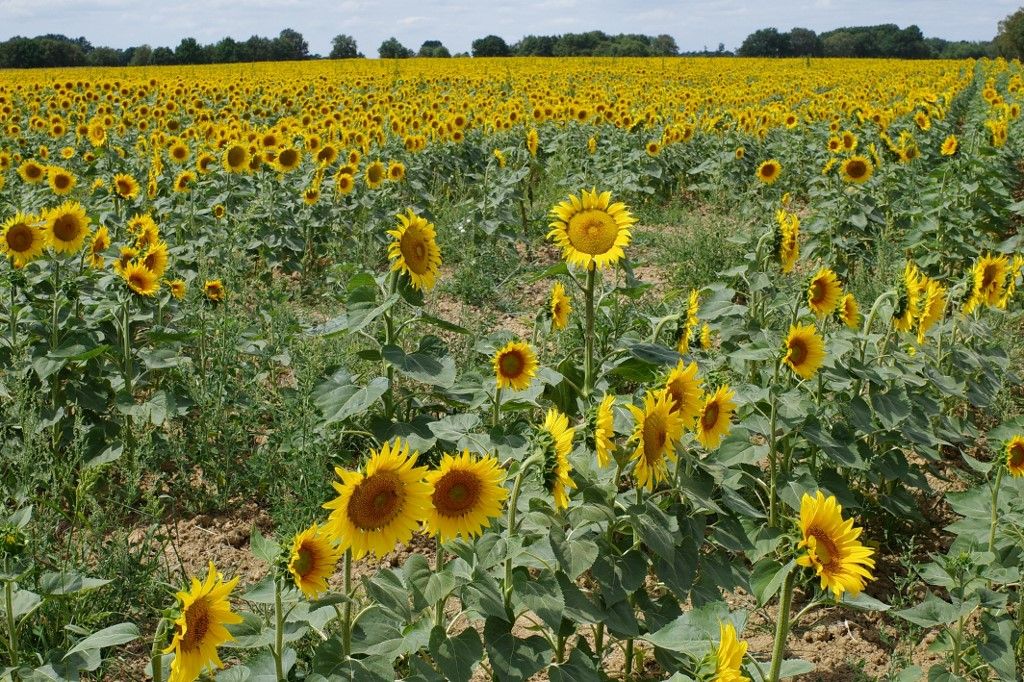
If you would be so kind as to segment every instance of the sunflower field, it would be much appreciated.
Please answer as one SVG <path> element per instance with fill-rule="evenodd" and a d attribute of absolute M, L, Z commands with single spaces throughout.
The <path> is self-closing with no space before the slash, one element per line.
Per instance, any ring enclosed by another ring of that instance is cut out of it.
<path fill-rule="evenodd" d="M 152 680 L 159 682 L 520 681 L 1020 680 L 1024 670 L 1024 153 L 1024 68 L 1016 61 L 515 58 L 317 61 L 222 66 L 0 71 L 0 682 Z"/>

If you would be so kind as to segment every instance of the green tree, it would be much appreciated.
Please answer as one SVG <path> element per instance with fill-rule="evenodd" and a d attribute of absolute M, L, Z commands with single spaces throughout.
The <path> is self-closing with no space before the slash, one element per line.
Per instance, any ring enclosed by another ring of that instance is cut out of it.
<path fill-rule="evenodd" d="M 352 36 L 345 34 L 338 34 L 332 40 L 332 49 L 329 56 L 332 59 L 358 58 L 363 56 L 358 52 L 356 40 Z"/>
<path fill-rule="evenodd" d="M 1023 7 L 999 22 L 997 34 L 994 41 L 996 49 L 999 55 L 1009 59 L 1017 58 L 1024 59 L 1024 9 Z"/>
<path fill-rule="evenodd" d="M 378 49 L 379 57 L 383 59 L 393 59 L 408 58 L 413 56 L 413 51 L 403 45 L 395 37 L 391 37 L 382 43 Z"/>
<path fill-rule="evenodd" d="M 789 42 L 788 35 L 780 33 L 776 28 L 762 28 L 751 34 L 743 41 L 738 51 L 740 57 L 780 57 L 789 55 Z"/>
<path fill-rule="evenodd" d="M 438 40 L 428 40 L 423 42 L 418 52 L 417 56 L 422 57 L 431 57 L 446 58 L 451 57 L 449 50 Z"/>
<path fill-rule="evenodd" d="M 806 28 L 794 28 L 789 31 L 788 36 L 789 49 L 787 53 L 791 56 L 803 57 L 806 56 L 821 56 L 823 53 L 823 48 L 822 41 L 814 31 Z"/>
<path fill-rule="evenodd" d="M 494 34 L 474 40 L 471 45 L 472 53 L 473 57 L 507 57 L 511 55 L 511 51 L 508 45 L 504 39 Z"/>

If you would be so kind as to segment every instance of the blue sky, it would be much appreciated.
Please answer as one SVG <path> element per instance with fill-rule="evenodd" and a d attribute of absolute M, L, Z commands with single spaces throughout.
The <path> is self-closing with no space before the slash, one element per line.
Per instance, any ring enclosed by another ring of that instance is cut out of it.
<path fill-rule="evenodd" d="M 74 37 L 83 35 L 95 45 L 125 47 L 144 43 L 174 47 L 183 37 L 191 36 L 206 44 L 227 35 L 242 40 L 254 34 L 274 36 L 286 26 L 303 33 L 313 53 L 329 53 L 331 37 L 339 33 L 354 35 L 362 52 L 372 57 L 383 40 L 392 35 L 414 50 L 426 39 L 439 39 L 453 52 L 468 51 L 472 40 L 492 32 L 512 43 L 526 34 L 552 34 L 592 30 L 673 35 L 682 50 L 715 49 L 719 42 L 734 50 L 752 30 L 770 25 L 785 31 L 797 25 L 821 32 L 840 26 L 888 23 L 920 25 L 925 35 L 953 39 L 989 39 L 995 34 L 998 21 L 1019 8 L 1023 0 L 799 0 L 787 2 L 760 0 L 545 0 L 329 0 L 0 0 L 0 40 L 16 35 L 61 33 Z"/>

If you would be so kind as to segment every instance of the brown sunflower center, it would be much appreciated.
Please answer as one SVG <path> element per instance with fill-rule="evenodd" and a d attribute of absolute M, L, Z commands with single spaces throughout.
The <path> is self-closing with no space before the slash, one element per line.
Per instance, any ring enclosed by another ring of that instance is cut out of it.
<path fill-rule="evenodd" d="M 288 148 L 282 151 L 279 157 L 279 162 L 283 167 L 290 168 L 296 165 L 298 161 L 298 154 L 296 150 Z"/>
<path fill-rule="evenodd" d="M 517 350 L 511 350 L 502 354 L 499 360 L 499 370 L 503 376 L 512 379 L 519 377 L 523 372 L 526 365 L 526 361 L 521 352 Z"/>
<path fill-rule="evenodd" d="M 376 165 L 371 165 L 367 172 L 367 176 L 368 180 L 372 183 L 377 183 L 382 180 L 383 172 L 381 167 Z"/>
<path fill-rule="evenodd" d="M 175 159 L 180 160 L 184 159 L 187 153 L 186 147 L 182 147 L 178 146 L 180 147 L 176 147 L 172 150 L 172 154 Z"/>
<path fill-rule="evenodd" d="M 124 180 L 117 180 L 117 190 L 120 195 L 125 196 L 129 195 L 133 190 L 132 186 L 128 181 Z"/>
<path fill-rule="evenodd" d="M 1020 443 L 1016 443 L 1010 448 L 1009 452 L 1008 463 L 1010 467 L 1016 468 L 1020 468 L 1024 467 L 1024 444 Z"/>
<path fill-rule="evenodd" d="M 42 175 L 42 167 L 34 165 L 28 165 L 25 170 L 25 174 L 28 178 L 33 179 L 39 179 Z"/>
<path fill-rule="evenodd" d="M 201 647 L 202 643 L 210 628 L 211 616 L 206 596 L 198 599 L 187 608 L 185 613 L 186 629 L 181 642 L 181 650 L 189 652 L 196 651 Z"/>
<path fill-rule="evenodd" d="M 72 215 L 62 215 L 55 220 L 52 229 L 54 236 L 59 240 L 65 242 L 73 242 L 78 238 L 81 232 L 82 228 L 78 219 Z"/>
<path fill-rule="evenodd" d="M 805 339 L 795 338 L 788 343 L 789 349 L 788 356 L 791 363 L 797 366 L 801 365 L 806 359 L 808 355 L 808 349 Z"/>
<path fill-rule="evenodd" d="M 306 577 L 317 563 L 318 556 L 315 548 L 304 543 L 297 551 L 297 555 L 291 565 L 292 570 L 301 577 Z"/>
<path fill-rule="evenodd" d="M 577 250 L 590 255 L 599 255 L 607 253 L 614 245 L 620 231 L 613 217 L 603 210 L 597 209 L 587 209 L 576 214 L 570 219 L 567 231 L 569 240 L 573 247 Z"/>
<path fill-rule="evenodd" d="M 811 303 L 817 305 L 823 303 L 826 297 L 827 289 L 824 282 L 816 280 L 817 281 L 812 282 L 809 289 Z"/>
<path fill-rule="evenodd" d="M 814 542 L 812 546 L 813 551 L 820 564 L 826 569 L 830 567 L 833 562 L 839 558 L 839 551 L 836 545 L 832 539 L 824 530 L 816 527 L 812 527 L 806 532 L 809 536 L 814 538 Z"/>
<path fill-rule="evenodd" d="M 238 145 L 235 145 L 230 148 L 227 155 L 228 164 L 232 167 L 238 167 L 244 164 L 246 153 L 245 149 Z"/>
<path fill-rule="evenodd" d="M 720 405 L 716 402 L 712 402 L 705 406 L 704 410 L 701 416 L 701 425 L 704 430 L 711 430 L 717 423 L 720 412 Z"/>
<path fill-rule="evenodd" d="M 407 267 L 416 274 L 421 275 L 425 273 L 429 270 L 429 261 L 428 256 L 429 250 L 424 238 L 418 230 L 410 229 L 405 232 L 401 239 L 400 246 L 401 252 Z"/>
<path fill-rule="evenodd" d="M 352 494 L 348 505 L 347 514 L 354 526 L 361 531 L 372 531 L 384 527 L 396 518 L 402 509 L 404 501 L 404 485 L 396 473 L 388 471 L 373 473 L 357 485 Z"/>
<path fill-rule="evenodd" d="M 982 288 L 985 289 L 993 286 L 998 275 L 998 267 L 995 265 L 989 264 L 991 265 L 986 265 L 983 271 Z"/>
<path fill-rule="evenodd" d="M 643 432 L 642 439 L 643 437 L 644 456 L 650 463 L 656 460 L 663 454 L 668 437 L 666 420 L 664 416 L 659 410 L 646 416 L 644 420 Z"/>
<path fill-rule="evenodd" d="M 432 499 L 433 506 L 442 517 L 461 517 L 475 508 L 481 496 L 482 482 L 473 472 L 462 470 L 452 470 L 441 476 L 435 484 Z"/>
<path fill-rule="evenodd" d="M 861 179 L 867 174 L 867 167 L 863 160 L 855 159 L 848 162 L 846 169 L 848 175 L 854 179 Z"/>
<path fill-rule="evenodd" d="M 761 170 L 761 174 L 763 178 L 770 178 L 774 176 L 776 172 L 776 168 L 774 164 L 769 164 L 764 166 Z"/>
<path fill-rule="evenodd" d="M 58 174 L 53 177 L 54 185 L 58 190 L 62 190 L 66 189 L 70 186 L 71 182 L 70 176 L 63 174 Z"/>
<path fill-rule="evenodd" d="M 147 272 L 142 270 L 136 270 L 129 275 L 128 281 L 132 288 L 138 291 L 144 291 L 148 289 L 150 285 L 150 278 Z"/>
<path fill-rule="evenodd" d="M 24 253 L 30 250 L 35 240 L 34 234 L 32 228 L 28 225 L 24 223 L 16 223 L 9 228 L 5 236 L 8 248 L 15 253 Z"/>

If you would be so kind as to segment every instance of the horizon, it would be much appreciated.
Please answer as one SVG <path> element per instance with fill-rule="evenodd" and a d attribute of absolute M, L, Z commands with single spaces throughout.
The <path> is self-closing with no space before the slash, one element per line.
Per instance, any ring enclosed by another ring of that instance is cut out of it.
<path fill-rule="evenodd" d="M 552 35 L 593 31 L 673 36 L 681 52 L 714 51 L 721 42 L 726 50 L 735 51 L 747 35 L 759 29 L 774 27 L 783 32 L 799 26 L 821 33 L 843 27 L 887 24 L 918 25 L 925 37 L 957 41 L 991 40 L 996 34 L 998 22 L 1020 7 L 1019 0 L 993 0 L 980 9 L 974 2 L 910 0 L 895 7 L 879 0 L 866 0 L 856 6 L 843 5 L 841 17 L 835 0 L 808 0 L 792 3 L 758 3 L 751 0 L 672 2 L 661 0 L 649 2 L 637 13 L 620 0 L 604 0 L 588 3 L 572 0 L 463 3 L 457 0 L 423 3 L 402 0 L 385 5 L 364 0 L 347 0 L 333 5 L 319 0 L 206 0 L 191 0 L 150 8 L 131 0 L 0 0 L 0 15 L 11 17 L 3 23 L 12 30 L 0 33 L 0 41 L 17 36 L 31 37 L 60 33 L 74 39 L 82 36 L 93 45 L 121 49 L 147 44 L 173 48 L 187 37 L 206 45 L 228 37 L 242 42 L 253 35 L 274 37 L 287 28 L 300 32 L 308 43 L 311 55 L 328 55 L 334 35 L 351 34 L 364 56 L 376 59 L 378 46 L 392 36 L 414 51 L 426 40 L 439 40 L 453 53 L 470 52 L 472 41 L 494 33 L 511 45 L 527 35 Z M 547 13 L 523 28 L 519 17 L 536 12 Z M 575 23 L 580 14 L 605 27 Z"/>

